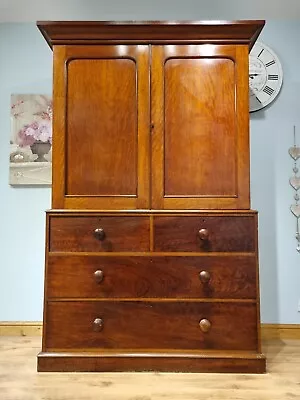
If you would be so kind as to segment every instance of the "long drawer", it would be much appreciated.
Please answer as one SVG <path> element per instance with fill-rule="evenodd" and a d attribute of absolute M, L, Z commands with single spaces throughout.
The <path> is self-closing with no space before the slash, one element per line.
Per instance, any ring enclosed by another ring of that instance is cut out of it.
<path fill-rule="evenodd" d="M 223 215 L 221 216 L 207 216 L 160 216 L 154 217 L 154 251 L 165 252 L 175 251 L 182 252 L 246 252 L 254 252 L 256 244 L 256 220 L 254 215 L 244 216 Z"/>
<path fill-rule="evenodd" d="M 226 350 L 257 350 L 257 325 L 256 304 L 246 303 L 208 303 L 179 301 L 175 302 L 141 302 L 123 301 L 71 302 L 49 302 L 47 309 L 47 319 L 45 341 L 45 347 L 48 351 L 68 349 L 87 349 L 91 350 L 104 349 L 203 349 Z"/>
<path fill-rule="evenodd" d="M 75 216 L 51 216 L 49 223 L 49 250 L 52 252 L 61 252 L 65 251 L 72 252 L 111 252 L 134 251 L 149 251 L 150 235 L 150 225 L 148 217 L 121 216 Z"/>
<path fill-rule="evenodd" d="M 48 297 L 57 298 L 156 298 L 230 298 L 235 299 L 256 298 L 256 258 L 251 256 L 177 257 L 158 256 L 154 257 L 138 256 L 129 257 L 77 256 L 59 256 L 51 255 L 48 260 L 47 278 L 46 282 Z"/>

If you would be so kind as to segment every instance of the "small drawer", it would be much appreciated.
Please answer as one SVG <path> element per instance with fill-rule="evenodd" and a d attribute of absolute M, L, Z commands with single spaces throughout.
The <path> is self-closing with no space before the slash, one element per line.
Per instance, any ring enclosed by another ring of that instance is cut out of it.
<path fill-rule="evenodd" d="M 256 220 L 254 215 L 244 216 L 233 216 L 224 215 L 220 216 L 182 216 L 164 217 L 162 216 L 154 218 L 154 251 L 165 252 L 171 252 L 175 251 L 182 252 L 254 252 L 256 244 Z"/>
<path fill-rule="evenodd" d="M 257 316 L 255 304 L 239 303 L 226 303 L 176 302 L 157 302 L 109 301 L 69 302 L 49 302 L 47 308 L 46 339 L 45 346 L 48 351 L 75 349 L 87 349 L 91 350 L 108 349 L 188 349 L 239 350 L 257 350 Z"/>
<path fill-rule="evenodd" d="M 149 251 L 149 244 L 150 240 L 149 233 L 149 217 L 97 216 L 75 216 L 50 216 L 49 227 L 49 248 L 50 252 L 112 252 L 135 251 Z"/>
<path fill-rule="evenodd" d="M 47 278 L 46 282 L 48 298 L 197 298 L 207 298 L 256 299 L 256 258 L 251 256 L 175 257 L 150 257 L 144 256 L 124 257 L 118 256 L 114 257 L 92 256 L 60 256 L 50 255 L 48 259 Z"/>

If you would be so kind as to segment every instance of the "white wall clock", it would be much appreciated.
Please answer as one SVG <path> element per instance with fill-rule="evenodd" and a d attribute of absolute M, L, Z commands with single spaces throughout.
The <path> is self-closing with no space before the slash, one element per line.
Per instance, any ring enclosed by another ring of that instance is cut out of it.
<path fill-rule="evenodd" d="M 283 72 L 281 64 L 278 57 L 274 51 L 262 42 L 256 42 L 250 53 L 249 60 L 249 90 L 250 112 L 257 111 L 263 108 L 275 100 L 279 93 L 282 85 L 283 77 Z"/>

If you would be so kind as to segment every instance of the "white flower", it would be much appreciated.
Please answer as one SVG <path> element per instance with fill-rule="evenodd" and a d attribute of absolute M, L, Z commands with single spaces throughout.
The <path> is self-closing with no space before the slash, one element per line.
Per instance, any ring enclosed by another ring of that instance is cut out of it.
<path fill-rule="evenodd" d="M 47 120 L 42 120 L 44 121 L 39 122 L 38 128 L 34 136 L 37 140 L 39 140 L 43 142 L 48 142 L 50 139 L 52 135 L 51 132 L 51 122 Z"/>

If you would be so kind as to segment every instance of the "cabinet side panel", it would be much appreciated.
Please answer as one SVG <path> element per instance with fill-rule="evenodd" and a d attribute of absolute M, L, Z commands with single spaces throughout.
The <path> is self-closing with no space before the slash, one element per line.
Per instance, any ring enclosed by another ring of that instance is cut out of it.
<path fill-rule="evenodd" d="M 65 97 L 65 68 L 66 46 L 54 46 L 53 51 L 53 132 L 52 155 L 52 208 L 64 208 L 65 178 L 65 149 L 66 145 L 65 140 L 65 128 L 66 124 L 65 111 L 66 98 Z"/>
<path fill-rule="evenodd" d="M 128 195 L 137 196 L 137 123 L 136 64 L 132 59 L 115 59 L 79 59 L 71 60 L 68 64 L 67 113 L 68 117 L 67 128 L 67 180 L 66 195 Z"/>

